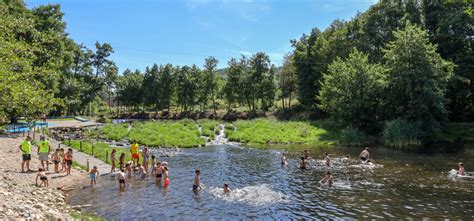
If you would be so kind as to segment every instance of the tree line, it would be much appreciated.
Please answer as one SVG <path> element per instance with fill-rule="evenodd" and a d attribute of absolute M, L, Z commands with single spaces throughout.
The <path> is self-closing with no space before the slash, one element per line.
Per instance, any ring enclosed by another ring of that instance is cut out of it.
<path fill-rule="evenodd" d="M 0 81 L 0 114 L 6 118 L 17 116 L 35 117 L 42 112 L 59 115 L 87 114 L 101 108 L 104 113 L 117 113 L 113 106 L 132 111 L 166 111 L 178 109 L 183 112 L 199 112 L 240 109 L 252 112 L 281 110 L 290 116 L 302 112 L 309 113 L 316 118 L 329 117 L 344 126 L 355 128 L 369 134 L 378 134 L 384 131 L 394 131 L 422 137 L 433 135 L 447 121 L 472 121 L 474 117 L 473 57 L 474 25 L 473 3 L 466 0 L 382 0 L 347 21 L 336 20 L 324 31 L 315 28 L 309 33 L 290 41 L 293 50 L 285 56 L 282 67 L 275 67 L 265 53 L 260 52 L 250 56 L 231 59 L 224 70 L 217 70 L 218 60 L 213 57 L 206 58 L 201 68 L 196 65 L 177 66 L 170 64 L 154 64 L 142 71 L 128 69 L 120 73 L 110 56 L 114 51 L 110 44 L 97 42 L 93 50 L 74 42 L 65 31 L 66 24 L 59 5 L 47 5 L 27 10 L 22 0 L 2 0 L 0 4 Z"/>

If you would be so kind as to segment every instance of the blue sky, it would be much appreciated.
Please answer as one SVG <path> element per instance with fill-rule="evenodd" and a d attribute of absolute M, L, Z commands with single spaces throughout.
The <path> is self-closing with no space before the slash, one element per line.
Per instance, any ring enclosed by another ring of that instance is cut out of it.
<path fill-rule="evenodd" d="M 304 33 L 309 33 L 314 26 L 324 30 L 334 19 L 350 19 L 359 11 L 364 11 L 377 0 L 219 0 L 24 0 L 29 8 L 50 3 L 60 3 L 65 16 L 64 18 L 67 23 L 67 31 L 77 43 L 83 43 L 91 49 L 96 41 L 111 43 L 115 52 L 112 57 L 118 66 L 121 72 L 126 68 L 143 70 L 154 63 L 162 64 L 169 63 L 180 65 L 187 65 L 196 64 L 201 67 L 206 56 L 215 56 L 220 62 L 218 68 L 226 67 L 229 59 L 233 57 L 239 58 L 241 53 L 247 56 L 259 51 L 267 53 L 274 64 L 280 65 L 284 54 L 291 51 L 290 39 L 298 38 Z"/>

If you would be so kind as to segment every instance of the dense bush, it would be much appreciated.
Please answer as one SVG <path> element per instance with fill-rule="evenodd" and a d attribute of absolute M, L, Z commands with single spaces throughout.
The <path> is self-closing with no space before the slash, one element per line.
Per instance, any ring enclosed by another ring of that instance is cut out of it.
<path fill-rule="evenodd" d="M 339 139 L 339 144 L 344 145 L 353 146 L 362 145 L 365 141 L 366 143 L 367 138 L 366 134 L 360 130 L 357 129 L 352 127 L 349 127 L 344 129 L 340 132 Z"/>
<path fill-rule="evenodd" d="M 423 136 L 423 132 L 421 126 L 421 122 L 410 122 L 406 120 L 402 119 L 396 119 L 386 123 L 383 133 L 383 141 L 385 145 L 398 148 L 413 147 L 419 146 L 422 144 Z"/>

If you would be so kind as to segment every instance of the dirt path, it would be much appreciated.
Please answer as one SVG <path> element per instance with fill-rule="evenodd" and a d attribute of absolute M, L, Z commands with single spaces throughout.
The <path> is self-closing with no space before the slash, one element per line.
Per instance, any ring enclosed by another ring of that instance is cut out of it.
<path fill-rule="evenodd" d="M 85 183 L 88 179 L 88 174 L 77 168 L 73 168 L 72 175 L 68 176 L 64 173 L 54 173 L 54 165 L 50 164 L 47 173 L 49 184 L 49 188 L 37 187 L 35 185 L 36 172 L 26 173 L 21 173 L 21 164 L 22 156 L 18 147 L 23 139 L 21 135 L 15 136 L 0 136 L 0 178 L 3 182 L 0 182 L 0 198 L 4 199 L 0 201 L 0 219 L 12 218 L 27 219 L 71 219 L 69 214 L 74 210 L 65 203 L 68 191 Z M 41 166 L 36 151 L 36 146 L 32 150 L 32 159 L 30 162 L 30 169 L 35 171 Z M 61 126 L 66 125 L 79 125 L 75 122 L 60 123 Z M 57 147 L 52 146 L 53 150 Z"/>

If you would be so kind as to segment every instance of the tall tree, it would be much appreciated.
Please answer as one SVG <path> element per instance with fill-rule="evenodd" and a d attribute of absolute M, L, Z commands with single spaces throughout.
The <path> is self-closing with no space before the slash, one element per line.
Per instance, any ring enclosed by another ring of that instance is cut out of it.
<path fill-rule="evenodd" d="M 297 74 L 296 70 L 295 65 L 293 62 L 293 58 L 292 54 L 288 54 L 284 56 L 283 66 L 279 73 L 279 88 L 281 92 L 280 98 L 282 103 L 282 108 L 284 109 L 291 108 L 292 100 L 293 96 L 297 89 Z"/>
<path fill-rule="evenodd" d="M 403 30 L 394 32 L 394 41 L 390 42 L 386 47 L 384 58 L 386 66 L 389 68 L 387 79 L 388 85 L 386 93 L 387 101 L 388 113 L 392 119 L 399 118 L 414 122 L 418 121 L 422 122 L 422 129 L 427 132 L 431 132 L 439 126 L 438 122 L 447 120 L 446 98 L 444 98 L 448 83 L 452 76 L 453 64 L 442 59 L 440 55 L 436 52 L 436 47 L 428 41 L 428 33 L 419 27 L 408 23 Z"/>
<path fill-rule="evenodd" d="M 351 126 L 371 132 L 376 128 L 376 124 L 380 119 L 381 108 L 383 103 L 382 98 L 383 89 L 386 85 L 385 77 L 386 71 L 382 65 L 376 64 L 369 64 L 367 55 L 354 49 L 347 59 L 336 59 L 329 67 L 328 72 L 324 74 L 324 79 L 322 83 L 321 90 L 319 97 L 321 101 L 321 109 L 327 112 L 336 120 L 347 126 Z"/>
<path fill-rule="evenodd" d="M 216 99 L 216 94 L 218 89 L 217 86 L 216 68 L 219 61 L 215 58 L 213 57 L 209 57 L 205 59 L 202 83 L 203 81 L 201 96 L 202 94 L 201 102 L 203 102 L 203 110 L 201 111 L 205 111 L 206 107 L 206 104 L 209 99 L 212 101 L 212 105 L 214 112 L 215 115 L 216 113 L 217 106 Z"/>

